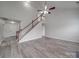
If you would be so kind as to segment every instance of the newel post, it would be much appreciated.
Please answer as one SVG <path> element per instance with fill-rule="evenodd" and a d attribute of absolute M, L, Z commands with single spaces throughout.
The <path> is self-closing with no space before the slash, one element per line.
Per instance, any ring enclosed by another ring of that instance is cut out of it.
<path fill-rule="evenodd" d="M 17 41 L 19 41 L 19 37 L 20 31 L 16 31 L 16 37 Z"/>

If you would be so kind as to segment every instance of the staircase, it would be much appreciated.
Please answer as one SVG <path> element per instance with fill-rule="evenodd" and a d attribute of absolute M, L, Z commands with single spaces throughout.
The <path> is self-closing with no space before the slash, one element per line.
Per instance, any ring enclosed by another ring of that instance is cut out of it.
<path fill-rule="evenodd" d="M 19 41 L 28 33 L 38 24 L 42 21 L 42 16 L 43 18 L 44 13 L 40 13 L 42 14 L 36 18 L 37 19 L 31 20 L 33 21 L 28 24 L 28 25 L 21 29 L 18 30 L 20 31 L 16 31 L 16 37 L 17 41 Z M 40 20 L 39 21 L 39 19 L 40 19 Z"/>
<path fill-rule="evenodd" d="M 17 57 L 22 58 L 23 56 L 22 55 L 21 48 L 22 47 L 20 47 L 18 42 L 21 40 L 22 40 L 23 37 L 27 35 L 25 34 L 27 34 L 38 24 L 42 21 L 43 12 L 40 16 L 33 20 L 31 21 L 33 22 L 31 22 L 26 26 L 22 29 L 19 29 L 19 31 L 16 31 L 16 36 L 12 36 L 5 38 L 2 42 L 1 40 L 0 49 L 0 57 L 3 58 L 13 58 L 11 57 L 15 58 L 19 58 Z M 38 20 L 40 17 L 40 21 Z"/>

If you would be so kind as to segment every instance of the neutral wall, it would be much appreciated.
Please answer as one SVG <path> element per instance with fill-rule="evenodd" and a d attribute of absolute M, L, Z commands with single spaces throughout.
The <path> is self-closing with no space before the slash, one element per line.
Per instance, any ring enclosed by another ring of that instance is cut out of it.
<path fill-rule="evenodd" d="M 18 24 L 16 23 L 13 24 L 9 23 L 5 23 L 3 27 L 5 27 L 3 29 L 3 33 L 4 37 L 3 35 L 4 38 L 12 36 L 16 36 L 16 31 L 18 31 L 19 27 L 18 29 Z"/>
<path fill-rule="evenodd" d="M 7 1 L 9 2 L 6 1 L 2 2 L 4 1 L 0 1 L 0 17 L 4 17 L 8 18 L 12 20 L 15 19 L 16 20 L 20 20 L 21 22 L 21 28 L 23 28 L 33 20 L 37 17 L 36 16 L 38 8 L 41 8 L 40 7 L 40 4 L 42 3 L 36 2 L 31 2 L 31 6 L 30 7 L 26 6 L 24 6 L 23 2 L 19 1 Z M 27 36 L 29 37 L 24 40 L 23 38 L 23 41 L 26 41 L 31 39 L 35 39 L 37 36 L 39 38 L 41 34 L 41 29 L 39 28 L 35 29 L 34 29 L 32 33 L 34 34 L 32 35 L 30 31 L 30 35 L 28 34 Z M 17 30 L 12 28 L 14 27 L 15 28 L 17 27 L 13 25 L 12 26 L 8 24 L 6 24 L 10 26 L 5 27 L 6 29 L 7 30 L 3 30 L 5 31 L 4 35 L 7 36 L 14 35 L 15 34 L 14 30 L 15 31 Z M 2 32 L 0 29 L 0 35 Z M 8 29 L 12 29 L 10 31 Z M 3 37 L 1 35 L 0 36 Z M 0 27 L 1 28 L 1 25 Z M 40 26 L 39 25 L 39 27 L 40 27 Z M 37 32 L 38 31 L 40 32 Z M 38 6 L 39 6 L 39 7 L 38 7 Z"/>
<path fill-rule="evenodd" d="M 52 13 L 50 16 L 47 16 L 46 25 L 46 36 L 48 37 L 60 39 L 74 42 L 78 42 L 79 44 L 79 9 L 77 8 L 56 8 Z"/>
<path fill-rule="evenodd" d="M 21 28 L 23 28 L 25 26 L 34 19 L 35 19 L 36 15 L 36 10 L 32 7 L 28 7 L 24 6 L 23 2 L 19 1 L 0 1 L 0 17 L 6 17 L 12 20 L 15 19 L 16 20 L 20 20 L 21 22 Z"/>

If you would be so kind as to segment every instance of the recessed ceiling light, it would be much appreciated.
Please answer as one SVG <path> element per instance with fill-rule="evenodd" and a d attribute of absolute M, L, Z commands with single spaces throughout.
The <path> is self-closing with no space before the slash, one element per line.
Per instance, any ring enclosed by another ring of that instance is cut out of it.
<path fill-rule="evenodd" d="M 45 5 L 45 11 L 47 9 L 47 5 Z"/>
<path fill-rule="evenodd" d="M 30 3 L 32 2 L 29 1 L 24 1 L 23 3 L 25 7 L 31 7 Z"/>
<path fill-rule="evenodd" d="M 11 21 L 9 22 L 12 24 L 16 23 L 17 22 Z"/>

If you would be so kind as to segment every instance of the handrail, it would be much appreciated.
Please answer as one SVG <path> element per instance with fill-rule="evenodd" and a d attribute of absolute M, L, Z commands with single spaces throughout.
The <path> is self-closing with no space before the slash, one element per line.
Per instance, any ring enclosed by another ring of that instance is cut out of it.
<path fill-rule="evenodd" d="M 44 14 L 43 12 L 40 16 L 39 16 L 34 20 L 22 29 L 19 30 L 20 32 L 27 28 L 28 27 L 35 22 L 38 18 Z"/>
<path fill-rule="evenodd" d="M 18 40 L 21 40 L 26 34 L 32 30 L 32 28 L 33 28 L 41 21 L 38 22 L 32 27 L 27 30 L 27 33 L 26 31 L 24 35 L 22 35 L 22 37 Z"/>
<path fill-rule="evenodd" d="M 21 29 L 18 31 L 16 31 L 16 38 L 18 41 L 22 39 L 25 35 L 27 33 L 31 30 L 33 29 L 31 28 L 34 28 L 40 21 L 36 23 L 36 24 L 29 29 L 27 30 L 29 31 L 25 32 L 24 36 L 23 34 L 21 38 L 19 38 L 20 33 L 32 24 L 33 25 L 33 24 L 37 19 L 38 21 L 38 18 L 42 17 L 44 13 L 43 13 L 39 16 L 34 20 L 33 19 L 31 23 L 30 23 L 22 29 Z"/>

